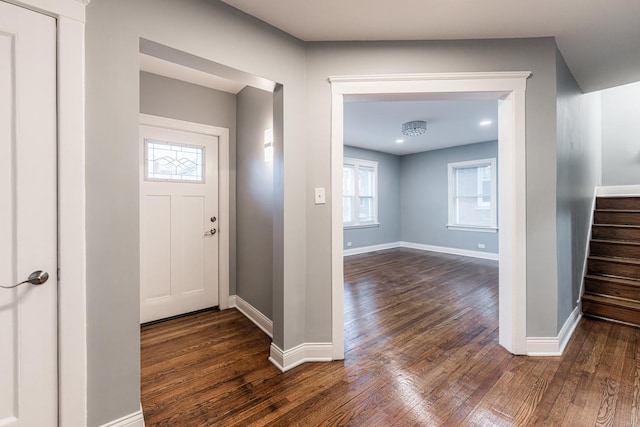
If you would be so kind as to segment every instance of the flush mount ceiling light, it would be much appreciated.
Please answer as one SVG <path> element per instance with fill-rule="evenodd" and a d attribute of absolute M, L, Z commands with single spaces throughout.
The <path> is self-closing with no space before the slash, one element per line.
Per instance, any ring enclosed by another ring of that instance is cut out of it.
<path fill-rule="evenodd" d="M 399 144 L 403 143 L 405 141 L 402 139 L 396 139 L 395 142 Z"/>
<path fill-rule="evenodd" d="M 425 133 L 427 125 L 426 121 L 410 121 L 402 124 L 402 134 L 409 136 L 418 136 Z"/>
<path fill-rule="evenodd" d="M 488 126 L 492 124 L 492 121 L 490 120 L 484 120 L 480 122 L 480 126 Z"/>

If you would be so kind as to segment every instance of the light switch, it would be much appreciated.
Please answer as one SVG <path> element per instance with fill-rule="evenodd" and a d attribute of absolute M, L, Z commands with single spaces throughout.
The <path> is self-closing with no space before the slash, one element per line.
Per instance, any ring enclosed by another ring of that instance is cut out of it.
<path fill-rule="evenodd" d="M 325 188 L 315 188 L 315 193 L 314 197 L 315 201 L 315 204 L 324 204 L 326 203 L 325 192 Z"/>

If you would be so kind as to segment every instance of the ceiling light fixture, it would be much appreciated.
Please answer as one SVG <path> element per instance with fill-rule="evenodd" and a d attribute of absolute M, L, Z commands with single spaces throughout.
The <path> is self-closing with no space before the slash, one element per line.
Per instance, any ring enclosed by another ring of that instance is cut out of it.
<path fill-rule="evenodd" d="M 405 141 L 402 139 L 396 139 L 395 142 L 399 144 L 403 143 Z"/>
<path fill-rule="evenodd" d="M 482 126 L 487 126 L 493 123 L 492 122 L 491 120 L 490 120 L 484 120 L 479 123 L 481 127 Z"/>
<path fill-rule="evenodd" d="M 402 134 L 409 136 L 418 136 L 426 132 L 427 124 L 425 121 L 410 121 L 402 124 Z"/>

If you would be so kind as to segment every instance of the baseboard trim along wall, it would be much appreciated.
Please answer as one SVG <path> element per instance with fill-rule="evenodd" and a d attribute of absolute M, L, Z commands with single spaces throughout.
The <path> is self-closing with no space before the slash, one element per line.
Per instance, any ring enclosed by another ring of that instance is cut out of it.
<path fill-rule="evenodd" d="M 304 343 L 286 351 L 282 350 L 272 342 L 270 349 L 270 355 L 269 360 L 279 369 L 283 372 L 287 371 L 306 362 L 325 362 L 332 361 L 332 351 L 333 347 L 332 343 Z"/>
<path fill-rule="evenodd" d="M 399 241 L 382 244 L 343 250 L 344 256 L 348 256 L 372 252 L 401 247 L 448 254 L 465 256 L 491 260 L 498 260 L 500 256 L 496 253 L 485 252 L 454 248 L 428 245 L 410 242 Z"/>
<path fill-rule="evenodd" d="M 566 321 L 559 333 L 557 337 L 527 337 L 527 356 L 561 356 L 563 353 L 567 344 L 579 322 L 582 316 L 579 305 L 577 306 Z"/>
<path fill-rule="evenodd" d="M 258 310 L 239 296 L 234 295 L 229 297 L 229 306 L 236 308 L 271 338 L 273 337 L 273 322 L 271 320 Z"/>
<path fill-rule="evenodd" d="M 144 419 L 143 414 L 142 407 L 140 404 L 140 409 L 136 412 L 121 418 L 102 425 L 101 427 L 145 427 Z"/>
<path fill-rule="evenodd" d="M 580 289 L 578 295 L 578 299 L 576 302 L 580 307 L 581 300 L 584 293 L 585 285 L 585 277 L 587 273 L 588 265 L 588 259 L 590 251 L 590 244 L 591 242 L 594 216 L 595 212 L 598 189 L 598 187 L 595 187 L 592 202 L 591 208 L 589 216 L 589 226 L 587 234 L 586 245 L 584 254 L 584 258 L 581 278 L 581 282 Z"/>
<path fill-rule="evenodd" d="M 344 256 L 348 256 L 366 253 L 395 248 L 400 247 L 402 242 L 396 241 L 398 242 L 393 242 L 363 247 L 352 248 L 350 249 L 346 249 L 342 252 Z"/>
<path fill-rule="evenodd" d="M 619 186 L 600 186 L 596 187 L 596 196 L 603 197 L 612 196 L 610 197 L 623 196 L 640 196 L 640 185 L 621 185 Z"/>

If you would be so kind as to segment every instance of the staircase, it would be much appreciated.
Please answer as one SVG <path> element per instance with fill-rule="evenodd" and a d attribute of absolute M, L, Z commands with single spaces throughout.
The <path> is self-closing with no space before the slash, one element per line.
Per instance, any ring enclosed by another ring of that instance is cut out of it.
<path fill-rule="evenodd" d="M 584 315 L 640 326 L 640 197 L 597 197 L 596 207 L 585 280 L 585 292 L 582 298 L 582 310 Z"/>

